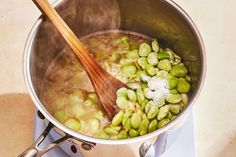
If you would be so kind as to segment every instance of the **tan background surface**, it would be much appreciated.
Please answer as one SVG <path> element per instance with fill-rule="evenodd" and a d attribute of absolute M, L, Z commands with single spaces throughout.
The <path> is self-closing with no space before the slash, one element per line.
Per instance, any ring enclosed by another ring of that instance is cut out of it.
<path fill-rule="evenodd" d="M 218 0 L 174 0 L 188 12 L 197 25 L 203 37 L 206 47 L 208 68 L 205 85 L 199 99 L 195 104 L 196 120 L 196 144 L 198 157 L 236 157 L 236 152 L 236 95 L 236 73 L 235 64 L 236 54 L 235 50 L 236 40 L 236 0 L 230 0 L 226 1 Z M 39 14 L 38 10 L 30 0 L 1 0 L 0 3 L 0 88 L 0 94 L 10 93 L 27 92 L 23 81 L 22 68 L 22 58 L 25 41 L 29 31 Z M 6 95 L 1 97 L 0 101 L 0 156 L 9 157 L 14 156 L 21 150 L 31 143 L 33 128 L 33 106 L 26 95 Z M 10 150 L 10 154 L 3 154 Z"/>

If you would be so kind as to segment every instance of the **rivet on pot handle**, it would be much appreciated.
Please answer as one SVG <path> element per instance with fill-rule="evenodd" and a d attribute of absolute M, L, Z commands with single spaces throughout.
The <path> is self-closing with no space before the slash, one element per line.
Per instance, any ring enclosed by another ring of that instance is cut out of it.
<path fill-rule="evenodd" d="M 49 123 L 47 127 L 44 131 L 34 143 L 26 150 L 20 155 L 17 157 L 40 157 L 44 154 L 50 150 L 66 141 L 71 137 L 67 135 L 66 135 L 63 137 L 59 139 L 54 142 L 43 148 L 39 148 L 39 146 L 47 136 L 51 130 L 54 126 L 52 123 Z"/>
<path fill-rule="evenodd" d="M 140 147 L 139 149 L 139 153 L 140 157 L 158 157 L 160 156 L 165 152 L 167 143 L 167 138 L 169 133 L 167 132 L 165 132 L 163 133 L 157 137 L 156 141 L 153 143 L 152 144 L 148 142 L 144 142 Z"/>

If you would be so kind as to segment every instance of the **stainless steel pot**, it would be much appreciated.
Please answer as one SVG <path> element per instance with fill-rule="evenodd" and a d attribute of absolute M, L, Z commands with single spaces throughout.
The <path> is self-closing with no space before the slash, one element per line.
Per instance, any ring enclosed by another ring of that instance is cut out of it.
<path fill-rule="evenodd" d="M 192 91 L 189 104 L 176 119 L 164 127 L 156 131 L 143 136 L 124 140 L 104 140 L 91 137 L 81 134 L 69 129 L 55 119 L 47 110 L 42 102 L 41 93 L 42 83 L 47 69 L 50 63 L 55 57 L 60 52 L 67 46 L 64 40 L 50 21 L 42 16 L 37 20 L 30 33 L 25 46 L 24 67 L 24 75 L 26 84 L 29 92 L 37 108 L 45 117 L 48 123 L 48 127 L 39 139 L 28 149 L 20 156 L 40 156 L 59 144 L 67 140 L 71 140 L 77 143 L 78 141 L 82 142 L 82 147 L 89 149 L 94 143 L 99 144 L 118 145 L 144 141 L 157 136 L 165 132 L 178 125 L 186 117 L 198 96 L 204 81 L 206 66 L 205 54 L 203 42 L 199 33 L 193 22 L 190 18 L 177 4 L 170 0 L 96 0 L 60 0 L 54 5 L 59 13 L 78 37 L 81 37 L 94 32 L 114 29 L 127 30 L 140 33 L 152 37 L 158 37 L 162 46 L 171 48 L 181 56 L 189 71 L 192 78 Z M 62 138 L 43 149 L 39 149 L 39 145 L 51 129 L 53 129 L 60 134 Z"/>

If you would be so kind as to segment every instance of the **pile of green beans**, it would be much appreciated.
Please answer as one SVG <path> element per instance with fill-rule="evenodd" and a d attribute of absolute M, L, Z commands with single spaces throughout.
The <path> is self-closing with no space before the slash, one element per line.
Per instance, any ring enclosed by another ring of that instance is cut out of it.
<path fill-rule="evenodd" d="M 100 132 L 97 135 L 98 138 L 123 139 L 131 138 L 147 134 L 165 126 L 181 112 L 188 103 L 188 94 L 191 88 L 190 83 L 191 79 L 185 66 L 182 62 L 181 58 L 170 49 L 162 49 L 156 39 L 153 40 L 151 44 L 145 43 L 141 43 L 137 49 L 129 50 L 129 42 L 127 37 L 123 37 L 116 40 L 115 43 L 119 47 L 119 51 L 112 54 L 109 61 L 117 62 L 120 66 L 122 80 L 126 80 L 128 88 L 121 88 L 116 92 L 117 97 L 116 102 L 120 110 L 114 117 L 111 123 Z M 167 80 L 169 93 L 167 97 L 154 101 L 147 92 L 151 90 L 148 86 L 148 80 L 153 78 Z"/>

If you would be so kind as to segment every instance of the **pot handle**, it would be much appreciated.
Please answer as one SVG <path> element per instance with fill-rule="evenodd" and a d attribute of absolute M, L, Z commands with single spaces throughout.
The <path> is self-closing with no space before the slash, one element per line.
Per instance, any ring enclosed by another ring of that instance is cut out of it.
<path fill-rule="evenodd" d="M 163 132 L 165 133 L 160 134 L 157 138 L 155 142 L 151 144 L 150 142 L 145 142 L 141 145 L 139 149 L 139 153 L 140 157 L 158 157 L 160 156 L 165 152 L 167 143 L 167 138 L 169 133 L 167 132 Z"/>
<path fill-rule="evenodd" d="M 32 145 L 20 155 L 17 157 L 40 157 L 47 152 L 57 146 L 61 144 L 70 138 L 70 136 L 66 135 L 63 137 L 59 139 L 54 142 L 43 148 L 39 148 L 39 146 L 48 135 L 51 130 L 54 126 L 52 123 L 49 123 L 47 127 L 44 131 Z"/>

